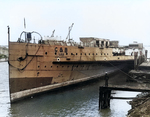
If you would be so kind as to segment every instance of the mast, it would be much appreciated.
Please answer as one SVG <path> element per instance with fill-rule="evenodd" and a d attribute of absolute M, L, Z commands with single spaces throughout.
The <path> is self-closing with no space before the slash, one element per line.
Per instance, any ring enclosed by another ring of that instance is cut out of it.
<path fill-rule="evenodd" d="M 24 26 L 25 38 L 25 44 L 27 42 L 26 33 L 25 29 L 26 31 L 26 26 L 25 17 L 24 19 Z"/>
<path fill-rule="evenodd" d="M 10 50 L 9 51 L 10 47 L 10 27 L 8 26 L 7 25 L 8 29 L 8 65 L 9 65 L 9 54 Z M 9 79 L 9 93 L 10 95 L 10 66 L 9 66 L 8 67 Z M 11 96 L 9 95 L 10 99 L 9 97 L 11 103 Z"/>

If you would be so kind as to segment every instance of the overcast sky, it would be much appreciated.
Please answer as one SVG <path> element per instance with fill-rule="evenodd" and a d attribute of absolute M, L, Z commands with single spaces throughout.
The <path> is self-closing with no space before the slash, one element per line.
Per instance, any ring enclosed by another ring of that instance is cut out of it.
<path fill-rule="evenodd" d="M 0 45 L 7 45 L 7 26 L 10 25 L 11 40 L 16 41 L 20 35 L 20 34 L 24 29 L 24 17 L 26 21 L 26 31 L 35 31 L 39 32 L 43 36 L 51 36 L 53 30 L 55 29 L 55 36 L 61 36 L 62 39 L 65 39 L 68 33 L 68 28 L 73 22 L 74 24 L 71 32 L 71 36 L 75 41 L 79 41 L 79 37 L 95 37 L 104 38 L 112 40 L 118 40 L 122 46 L 136 41 L 140 43 L 144 43 L 144 45 L 150 45 L 150 0 L 0 0 Z"/>

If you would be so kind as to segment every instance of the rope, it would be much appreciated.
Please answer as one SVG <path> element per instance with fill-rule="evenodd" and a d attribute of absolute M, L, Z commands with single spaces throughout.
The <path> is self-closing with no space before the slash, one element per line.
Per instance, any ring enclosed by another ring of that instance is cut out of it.
<path fill-rule="evenodd" d="M 41 46 L 41 43 L 40 45 L 34 56 L 32 58 L 26 65 L 24 68 L 18 70 L 24 70 L 29 64 L 33 59 L 39 50 Z"/>
<path fill-rule="evenodd" d="M 121 72 L 129 77 L 133 80 L 139 83 L 144 83 L 140 81 L 135 79 L 131 76 L 120 69 L 108 61 L 106 60 L 109 64 L 116 68 Z"/>
<path fill-rule="evenodd" d="M 40 45 L 34 56 L 33 55 L 32 59 L 25 65 L 26 66 L 21 69 L 16 67 L 11 64 L 10 63 L 8 59 L 8 64 L 13 67 L 16 68 L 17 68 L 21 73 L 23 69 L 24 70 L 29 64 L 33 59 L 39 50 L 42 44 L 40 44 Z M 26 47 L 28 45 L 27 43 Z M 26 51 L 27 53 L 27 48 Z"/>

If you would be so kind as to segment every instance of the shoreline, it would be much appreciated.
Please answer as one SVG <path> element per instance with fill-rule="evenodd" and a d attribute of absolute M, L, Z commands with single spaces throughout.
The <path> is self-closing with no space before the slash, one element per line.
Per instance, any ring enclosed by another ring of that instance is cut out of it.
<path fill-rule="evenodd" d="M 129 103 L 131 106 L 131 108 L 128 112 L 127 117 L 149 117 L 150 115 L 150 92 L 145 92 L 141 93 L 136 96 L 137 98 L 134 99 L 129 102 Z M 148 83 L 142 83 L 137 86 L 140 88 L 144 88 L 142 87 L 149 88 L 150 90 L 150 82 L 146 82 Z"/>
<path fill-rule="evenodd" d="M 137 97 L 139 98 L 134 99 L 130 101 L 129 100 L 129 105 L 131 105 L 131 109 L 129 109 L 126 116 L 129 117 L 149 117 L 150 115 L 150 92 L 146 92 L 142 93 L 138 92 L 141 93 L 136 96 Z M 118 78 L 113 78 L 109 80 L 109 83 L 113 85 L 124 86 L 125 83 L 125 86 L 137 87 L 142 88 L 150 88 L 150 82 L 144 83 L 140 83 L 142 84 L 135 82 L 126 82 L 126 78 L 124 77 L 119 80 Z M 116 81 L 118 82 L 113 82 Z"/>
<path fill-rule="evenodd" d="M 142 94 L 138 95 L 139 98 L 138 99 L 134 99 L 128 103 L 130 104 L 132 108 L 128 111 L 128 113 L 127 117 L 146 117 L 150 116 L 150 110 L 149 112 L 150 106 L 150 93 L 140 93 Z"/>
<path fill-rule="evenodd" d="M 8 62 L 8 60 L 6 59 L 0 59 L 0 62 Z"/>
<path fill-rule="evenodd" d="M 5 61 L 0 61 L 1 62 L 9 62 L 7 60 Z"/>

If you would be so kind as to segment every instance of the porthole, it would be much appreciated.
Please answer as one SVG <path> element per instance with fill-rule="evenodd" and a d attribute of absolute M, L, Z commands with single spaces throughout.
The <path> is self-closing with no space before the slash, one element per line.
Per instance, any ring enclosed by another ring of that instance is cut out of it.
<path fill-rule="evenodd" d="M 86 56 L 86 53 L 85 54 Z"/>
<path fill-rule="evenodd" d="M 83 53 L 79 54 L 82 55 L 82 54 Z"/>
<path fill-rule="evenodd" d="M 47 55 L 47 52 L 44 53 Z"/>
<path fill-rule="evenodd" d="M 76 54 L 77 56 L 77 53 Z"/>
<path fill-rule="evenodd" d="M 39 65 L 38 68 L 40 67 Z"/>
<path fill-rule="evenodd" d="M 60 58 L 57 58 L 57 61 L 60 62 Z"/>
<path fill-rule="evenodd" d="M 93 54 L 94 56 L 94 53 Z"/>
<path fill-rule="evenodd" d="M 45 67 L 46 69 L 46 66 Z"/>
<path fill-rule="evenodd" d="M 89 54 L 90 56 L 90 53 Z"/>

